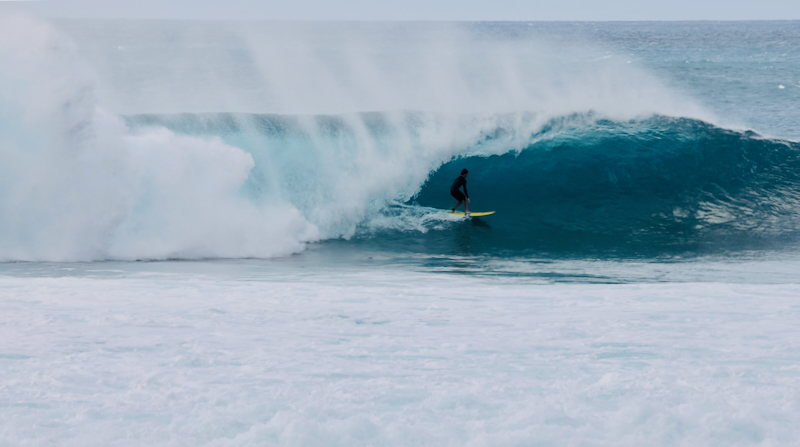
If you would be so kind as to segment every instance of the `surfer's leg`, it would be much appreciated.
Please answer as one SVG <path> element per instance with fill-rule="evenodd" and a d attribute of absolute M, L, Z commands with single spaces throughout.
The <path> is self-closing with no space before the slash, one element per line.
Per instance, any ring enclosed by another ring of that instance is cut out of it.
<path fill-rule="evenodd" d="M 455 212 L 456 209 L 465 201 L 466 197 L 459 191 L 455 191 L 451 190 L 451 194 L 458 202 L 456 206 L 452 208 L 451 212 Z"/>
<path fill-rule="evenodd" d="M 469 198 L 465 198 L 465 202 L 464 200 L 465 206 L 465 214 L 469 214 L 468 203 L 469 205 Z"/>

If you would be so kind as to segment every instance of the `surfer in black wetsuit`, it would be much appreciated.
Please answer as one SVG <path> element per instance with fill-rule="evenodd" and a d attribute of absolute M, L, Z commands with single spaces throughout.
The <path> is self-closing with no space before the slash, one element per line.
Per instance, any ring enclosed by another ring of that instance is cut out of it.
<path fill-rule="evenodd" d="M 456 178 L 451 187 L 450 193 L 454 198 L 458 200 L 457 205 L 451 209 L 451 213 L 454 213 L 457 208 L 463 203 L 465 203 L 465 215 L 469 216 L 468 203 L 469 205 L 469 198 L 467 190 L 466 179 L 468 173 L 468 169 L 463 169 L 460 176 Z M 459 190 L 463 185 L 463 193 Z"/>

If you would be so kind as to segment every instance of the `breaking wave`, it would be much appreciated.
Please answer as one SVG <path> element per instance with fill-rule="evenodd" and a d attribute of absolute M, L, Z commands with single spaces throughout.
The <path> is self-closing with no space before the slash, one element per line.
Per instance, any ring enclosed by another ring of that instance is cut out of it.
<path fill-rule="evenodd" d="M 76 46 L 46 23 L 21 15 L 0 17 L 0 260 L 68 261 L 280 256 L 300 251 L 309 243 L 328 240 L 392 250 L 446 253 L 490 254 L 655 248 L 744 247 L 755 243 L 793 240 L 797 231 L 799 143 L 762 138 L 755 133 L 721 128 L 697 117 L 699 109 L 669 91 L 645 72 L 609 59 L 564 59 L 564 52 L 536 44 L 443 39 L 433 48 L 424 32 L 411 43 L 390 33 L 374 61 L 362 45 L 369 36 L 350 35 L 342 42 L 357 42 L 332 66 L 296 34 L 289 49 L 248 36 L 257 65 L 243 63 L 238 72 L 269 66 L 264 75 L 290 104 L 293 97 L 305 97 L 304 109 L 335 109 L 341 98 L 359 97 L 350 107 L 386 106 L 375 112 L 332 113 L 111 113 L 98 100 L 96 75 L 79 56 Z M 448 186 L 464 166 L 471 170 L 472 210 L 497 210 L 492 218 L 464 221 L 438 211 L 453 206 Z M 322 89 L 311 96 L 294 95 L 308 86 L 332 85 L 346 78 L 329 98 Z M 325 82 L 300 76 L 341 70 Z M 350 93 L 362 84 L 387 94 Z M 140 38 L 151 36 L 146 25 L 138 25 Z M 164 59 L 159 42 L 151 43 L 159 59 Z M 143 49 L 132 62 L 149 57 Z M 413 67 L 406 77 L 397 67 Z"/>

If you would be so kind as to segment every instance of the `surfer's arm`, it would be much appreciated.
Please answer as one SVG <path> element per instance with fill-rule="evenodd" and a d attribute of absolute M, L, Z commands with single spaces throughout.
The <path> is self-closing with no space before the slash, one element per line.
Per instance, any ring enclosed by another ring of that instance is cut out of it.
<path fill-rule="evenodd" d="M 469 194 L 468 194 L 466 181 L 465 179 L 463 184 L 464 194 L 467 199 L 469 198 Z"/>

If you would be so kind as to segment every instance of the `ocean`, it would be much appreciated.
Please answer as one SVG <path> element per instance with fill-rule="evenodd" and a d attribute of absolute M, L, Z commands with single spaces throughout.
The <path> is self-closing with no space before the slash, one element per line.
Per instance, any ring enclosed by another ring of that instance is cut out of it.
<path fill-rule="evenodd" d="M 342 22 L 49 20 L 4 12 L 0 17 L 0 446 L 48 445 L 281 446 L 791 446 L 800 441 L 800 22 Z M 444 213 L 455 204 L 448 187 L 466 167 L 471 211 L 497 211 L 489 217 L 466 219 Z"/>

